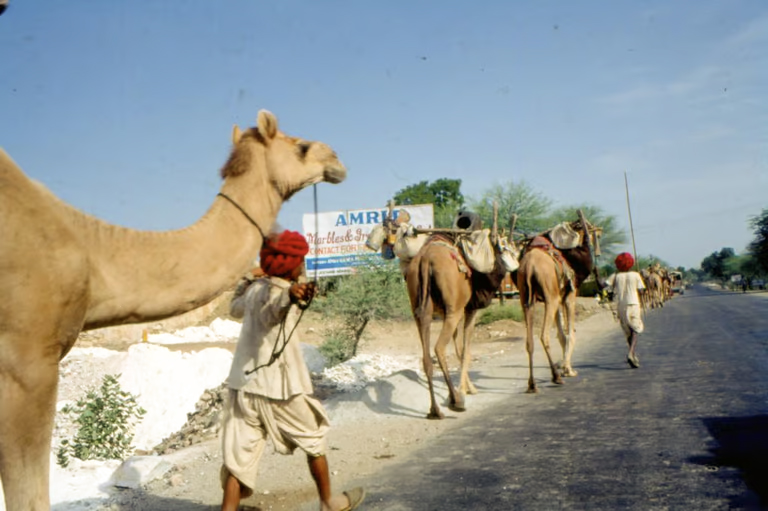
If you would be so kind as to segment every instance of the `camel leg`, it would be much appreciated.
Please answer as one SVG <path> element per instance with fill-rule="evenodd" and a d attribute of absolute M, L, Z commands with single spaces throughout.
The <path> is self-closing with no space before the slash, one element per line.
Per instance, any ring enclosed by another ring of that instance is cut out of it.
<path fill-rule="evenodd" d="M 428 419 L 442 419 L 444 417 L 435 398 L 433 382 L 433 371 L 434 367 L 430 353 L 430 327 L 433 310 L 432 306 L 428 306 L 422 318 L 417 315 L 414 315 L 422 346 L 422 359 L 424 372 L 427 378 L 430 396 L 430 410 L 427 416 Z"/>
<path fill-rule="evenodd" d="M 545 299 L 545 308 L 541 336 L 541 341 L 551 369 L 552 377 L 552 382 L 556 384 L 562 384 L 564 383 L 552 359 L 550 347 L 550 338 L 551 330 L 554 325 L 555 319 L 559 305 L 555 302 Z"/>
<path fill-rule="evenodd" d="M 455 352 L 457 360 L 461 361 L 463 358 L 463 350 L 466 343 L 466 338 L 459 338 L 459 334 L 466 329 L 466 316 L 460 322 L 453 336 Z"/>
<path fill-rule="evenodd" d="M 446 357 L 445 350 L 453 336 L 463 315 L 463 309 L 460 314 L 454 311 L 446 311 L 445 317 L 441 331 L 435 346 L 435 353 L 449 391 L 449 409 L 456 411 L 465 411 L 464 399 L 463 395 L 456 390 L 451 379 Z M 465 357 L 468 350 L 466 346 L 462 350 Z"/>
<path fill-rule="evenodd" d="M 558 311 L 558 315 L 557 319 L 558 325 L 558 335 L 563 352 L 563 360 L 560 366 L 560 371 L 563 377 L 575 377 L 578 373 L 572 367 L 572 354 L 575 347 L 576 338 L 575 333 L 575 294 L 570 294 L 565 300 L 562 307 Z M 563 312 L 566 316 L 563 320 Z M 565 332 L 567 329 L 567 336 Z"/>
<path fill-rule="evenodd" d="M 5 500 L 5 507 L 8 511 L 39 510 L 49 509 L 49 460 L 58 378 L 58 366 L 60 349 L 40 350 L 29 350 L 30 342 L 13 338 L 8 333 L 0 336 L 3 357 L 0 361 L 0 430 L 0 472 Z M 25 346 L 29 351 L 23 352 L 17 346 Z"/>
<path fill-rule="evenodd" d="M 529 367 L 529 376 L 527 393 L 537 393 L 537 388 L 536 383 L 534 378 L 533 359 L 534 346 L 533 329 L 534 328 L 533 321 L 533 307 L 523 303 L 523 310 L 526 327 L 526 350 L 528 355 Z"/>
<path fill-rule="evenodd" d="M 473 310 L 465 313 L 463 329 L 463 356 L 461 360 L 461 367 L 460 392 L 463 394 L 477 394 L 477 389 L 471 381 L 469 377 L 468 370 L 470 364 L 471 356 L 470 350 L 477 310 Z M 459 332 L 458 327 L 456 332 Z"/>
<path fill-rule="evenodd" d="M 564 324 L 563 313 L 563 308 L 562 306 L 558 308 L 556 315 L 557 336 L 563 354 L 562 359 L 555 364 L 555 367 L 560 371 L 563 376 L 566 376 L 562 373 L 562 369 L 565 364 L 565 357 L 567 346 L 567 340 L 565 332 L 566 328 Z"/>

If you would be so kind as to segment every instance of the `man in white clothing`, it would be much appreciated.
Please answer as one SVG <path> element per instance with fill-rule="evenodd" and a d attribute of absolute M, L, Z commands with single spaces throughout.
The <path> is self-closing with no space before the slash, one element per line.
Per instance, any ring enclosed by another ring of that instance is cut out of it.
<path fill-rule="evenodd" d="M 641 303 L 639 291 L 645 289 L 643 279 L 639 273 L 631 270 L 634 260 L 631 254 L 624 252 L 616 257 L 615 262 L 618 272 L 610 276 L 606 282 L 608 289 L 613 291 L 613 301 L 617 303 L 617 309 L 614 313 L 617 317 L 624 332 L 629 346 L 627 361 L 632 368 L 639 368 L 639 359 L 636 354 L 638 335 L 643 332 L 644 326 L 642 319 Z"/>
<path fill-rule="evenodd" d="M 253 494 L 256 484 L 258 464 L 269 437 L 278 453 L 291 454 L 297 447 L 306 453 L 310 472 L 317 486 L 321 511 L 346 511 L 354 509 L 361 503 L 365 495 L 363 488 L 356 488 L 337 496 L 332 495 L 325 440 L 330 424 L 322 404 L 314 397 L 311 379 L 294 329 L 302 309 L 307 307 L 315 292 L 315 283 L 298 283 L 309 244 L 299 232 L 284 231 L 265 240 L 260 255 L 260 268 L 264 275 L 259 278 L 244 278 L 238 286 L 230 306 L 230 315 L 243 319 L 243 325 L 227 382 L 230 391 L 221 432 L 223 460 L 221 476 L 224 493 L 221 511 L 236 511 L 241 499 Z"/>

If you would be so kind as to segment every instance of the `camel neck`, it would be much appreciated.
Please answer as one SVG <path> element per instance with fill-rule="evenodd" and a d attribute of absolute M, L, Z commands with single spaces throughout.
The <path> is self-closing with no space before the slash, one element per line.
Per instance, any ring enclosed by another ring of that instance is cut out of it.
<path fill-rule="evenodd" d="M 165 232 L 138 231 L 115 226 L 101 224 L 81 234 L 90 248 L 91 276 L 89 280 L 92 307 L 88 312 L 84 329 L 98 328 L 102 326 L 158 320 L 185 312 L 203 305 L 234 285 L 241 276 L 253 266 L 262 242 L 262 234 L 243 213 L 225 201 L 215 201 L 207 213 L 196 223 L 184 229 Z M 276 214 L 271 208 L 254 215 L 263 226 L 268 218 L 270 226 Z"/>

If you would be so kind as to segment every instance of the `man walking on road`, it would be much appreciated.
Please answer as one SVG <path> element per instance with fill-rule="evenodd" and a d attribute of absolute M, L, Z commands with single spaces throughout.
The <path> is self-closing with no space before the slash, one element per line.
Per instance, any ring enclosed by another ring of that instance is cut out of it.
<path fill-rule="evenodd" d="M 644 329 L 641 313 L 639 290 L 646 289 L 642 278 L 638 272 L 630 271 L 635 261 L 630 253 L 624 252 L 616 257 L 615 262 L 618 272 L 610 276 L 606 282 L 607 289 L 613 291 L 613 301 L 618 304 L 614 314 L 618 319 L 627 339 L 629 350 L 627 357 L 627 361 L 632 368 L 639 368 L 639 359 L 636 354 L 636 348 L 638 336 Z"/>

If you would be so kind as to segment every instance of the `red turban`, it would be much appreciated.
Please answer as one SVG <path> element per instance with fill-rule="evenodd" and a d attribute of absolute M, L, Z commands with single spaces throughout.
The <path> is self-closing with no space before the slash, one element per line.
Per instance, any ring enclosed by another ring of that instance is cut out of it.
<path fill-rule="evenodd" d="M 615 260 L 615 264 L 618 270 L 624 272 L 630 270 L 634 264 L 634 260 L 631 254 L 627 252 L 625 252 L 618 255 Z"/>
<path fill-rule="evenodd" d="M 304 257 L 309 252 L 309 246 L 306 240 L 300 233 L 286 230 L 276 236 L 272 236 L 264 242 L 260 252 L 260 265 L 264 272 L 272 276 L 286 276 L 297 267 L 302 264 Z"/>

